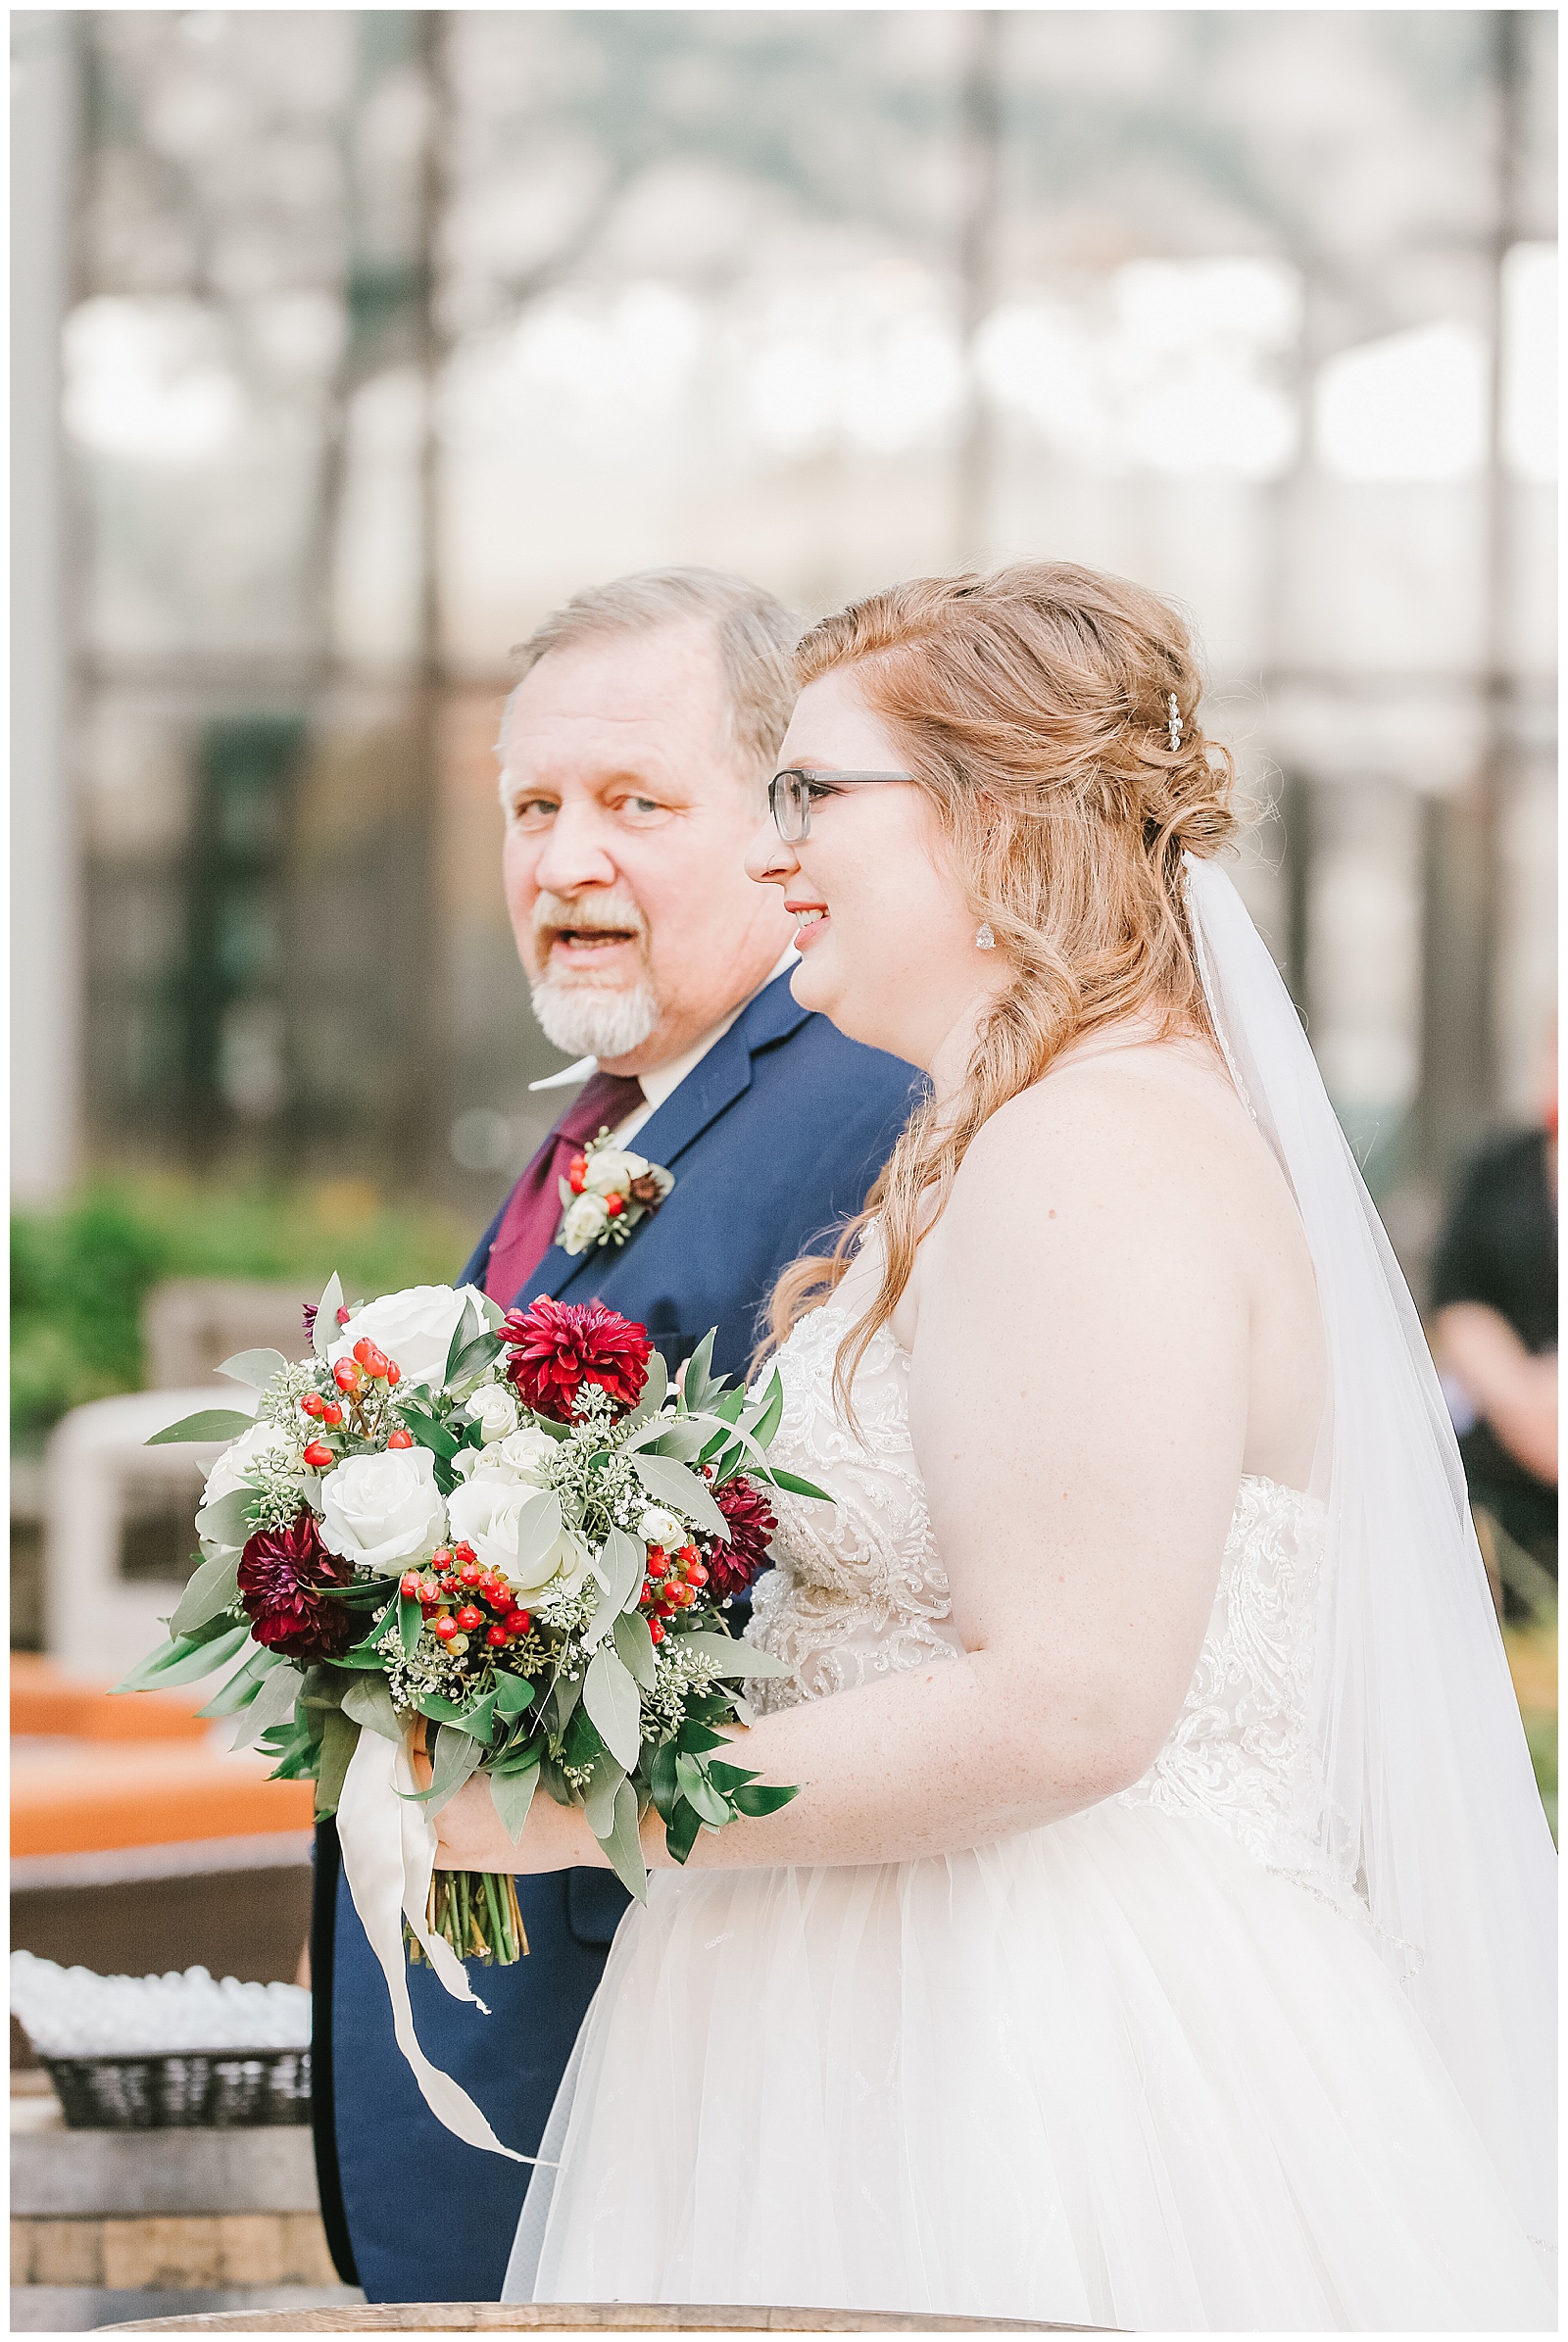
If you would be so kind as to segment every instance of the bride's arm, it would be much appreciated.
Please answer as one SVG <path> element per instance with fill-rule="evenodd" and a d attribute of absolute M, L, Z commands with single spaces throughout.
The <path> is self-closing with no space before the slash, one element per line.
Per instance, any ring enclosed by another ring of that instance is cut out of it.
<path fill-rule="evenodd" d="M 1202 1639 L 1243 1460 L 1248 1406 L 1249 1273 L 1202 1141 L 1212 1118 L 1189 1128 L 1177 1109 L 1163 1147 L 1151 1147 L 1147 1100 L 1134 1127 L 1126 1085 L 1075 1080 L 1047 1105 L 1032 1092 L 992 1120 L 969 1152 L 944 1219 L 923 1246 L 910 1391 L 911 1432 L 966 1655 L 760 1719 L 736 1753 L 769 1781 L 802 1783 L 802 1794 L 778 1813 L 700 1834 L 690 1860 L 703 1868 L 861 1863 L 943 1854 L 1049 1822 L 1109 1796 L 1146 1771 L 1181 1706 Z M 532 1871 L 605 1861 L 581 1814 L 537 1796 L 519 1847 L 506 1839 L 483 1782 L 472 1782 L 439 1819 L 445 1864 Z M 668 1864 L 662 1825 L 650 1814 L 643 1837 L 650 1864 Z"/>

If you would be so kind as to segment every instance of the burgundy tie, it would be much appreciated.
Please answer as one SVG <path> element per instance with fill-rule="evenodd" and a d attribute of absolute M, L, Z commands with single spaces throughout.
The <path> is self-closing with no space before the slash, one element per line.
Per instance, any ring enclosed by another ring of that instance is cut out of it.
<path fill-rule="evenodd" d="M 485 1293 L 504 1307 L 510 1307 L 552 1244 L 562 1214 L 558 1184 L 572 1156 L 604 1127 L 612 1130 L 644 1100 L 640 1080 L 595 1072 L 519 1177 L 491 1248 L 485 1281 Z"/>

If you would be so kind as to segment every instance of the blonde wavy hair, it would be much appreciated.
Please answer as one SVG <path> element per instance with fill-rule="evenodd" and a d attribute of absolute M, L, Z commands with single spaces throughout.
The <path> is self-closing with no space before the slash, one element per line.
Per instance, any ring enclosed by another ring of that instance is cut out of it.
<path fill-rule="evenodd" d="M 895 735 L 901 758 L 930 802 L 970 914 L 991 927 L 1009 984 L 982 1024 L 959 1090 L 941 1111 L 930 1101 L 912 1116 L 859 1214 L 847 1225 L 833 1252 L 793 1263 L 772 1293 L 764 1354 L 839 1285 L 869 1223 L 877 1222 L 884 1259 L 879 1291 L 838 1349 L 834 1389 L 848 1411 L 855 1368 L 907 1287 L 921 1236 L 942 1212 L 966 1152 L 988 1118 L 1042 1076 L 1067 1046 L 1124 1018 L 1152 1018 L 1158 1032 L 1212 1036 L 1186 910 L 1181 856 L 1212 856 L 1236 832 L 1230 752 L 1205 738 L 1196 719 L 1202 685 L 1189 630 L 1172 607 L 1142 587 L 1069 563 L 1017 563 L 993 574 L 911 580 L 868 597 L 812 626 L 794 654 L 800 684 L 852 665 L 864 700 Z M 1171 747 L 1171 695 L 1183 728 Z"/>

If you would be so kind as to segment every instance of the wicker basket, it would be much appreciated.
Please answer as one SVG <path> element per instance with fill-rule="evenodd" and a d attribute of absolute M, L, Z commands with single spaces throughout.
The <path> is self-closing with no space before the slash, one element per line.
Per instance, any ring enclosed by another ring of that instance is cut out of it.
<path fill-rule="evenodd" d="M 311 2055 L 309 2049 L 272 2049 L 253 2052 L 235 2050 L 41 2059 L 50 2074 L 69 2127 L 81 2129 L 227 2128 L 309 2123 L 311 2108 Z"/>

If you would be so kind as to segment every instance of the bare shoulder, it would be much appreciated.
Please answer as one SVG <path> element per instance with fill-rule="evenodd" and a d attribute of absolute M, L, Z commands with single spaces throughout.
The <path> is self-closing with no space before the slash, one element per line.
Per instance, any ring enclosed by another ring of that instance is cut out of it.
<path fill-rule="evenodd" d="M 1244 1192 L 1266 1193 L 1273 1163 L 1217 1058 L 1198 1044 L 1148 1043 L 1071 1056 L 1003 1106 L 978 1134 L 957 1176 L 950 1209 L 989 1218 L 1005 1189 L 1016 1193 L 1021 1176 L 1037 1196 L 1052 1191 L 1047 1213 L 1073 1199 L 1114 1200 L 1119 1211 L 1144 1210 L 1161 1222 L 1179 1213 L 1186 1223 L 1233 1208 Z"/>

